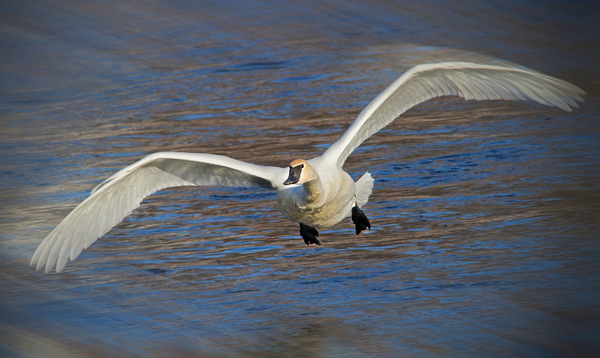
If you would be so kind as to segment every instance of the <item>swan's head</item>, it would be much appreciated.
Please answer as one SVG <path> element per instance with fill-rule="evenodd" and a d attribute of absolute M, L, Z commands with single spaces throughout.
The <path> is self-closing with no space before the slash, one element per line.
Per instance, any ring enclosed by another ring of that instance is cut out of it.
<path fill-rule="evenodd" d="M 283 184 L 285 185 L 296 184 L 303 184 L 314 179 L 314 172 L 313 168 L 309 165 L 307 161 L 300 159 L 298 159 L 291 162 L 289 168 L 289 175 L 287 179 Z"/>

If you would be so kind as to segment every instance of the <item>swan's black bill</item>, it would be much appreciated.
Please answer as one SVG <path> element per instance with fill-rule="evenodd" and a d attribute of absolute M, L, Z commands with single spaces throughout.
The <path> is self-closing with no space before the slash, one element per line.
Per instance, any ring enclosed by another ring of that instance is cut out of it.
<path fill-rule="evenodd" d="M 285 185 L 296 184 L 299 182 L 302 170 L 304 167 L 305 166 L 302 164 L 292 167 L 290 167 L 289 171 L 289 175 L 287 179 L 283 184 Z"/>

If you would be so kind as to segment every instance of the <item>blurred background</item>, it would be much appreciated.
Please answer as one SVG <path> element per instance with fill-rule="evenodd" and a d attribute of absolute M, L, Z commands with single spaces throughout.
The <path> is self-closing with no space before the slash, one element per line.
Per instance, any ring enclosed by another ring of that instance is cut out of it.
<path fill-rule="evenodd" d="M 304 1 L 24 1 L 0 3 L 0 336 L 0 355 L 14 357 L 151 356 L 311 356 L 407 356 L 430 357 L 467 356 L 597 356 L 600 352 L 600 197 L 599 4 L 593 1 Z M 587 91 L 586 102 L 570 113 L 532 103 L 467 101 L 445 97 L 419 105 L 362 145 L 347 161 L 345 169 L 357 178 L 369 169 L 377 182 L 366 212 L 374 229 L 356 237 L 350 219 L 321 234 L 322 247 L 307 247 L 299 236 L 297 224 L 285 220 L 275 209 L 273 192 L 256 189 L 214 188 L 174 188 L 150 197 L 130 216 L 58 274 L 43 274 L 29 267 L 30 257 L 44 237 L 107 176 L 156 150 L 216 153 L 259 164 L 286 166 L 293 159 L 317 156 L 342 134 L 362 108 L 396 78 L 416 64 L 456 60 L 492 63 L 512 62 L 574 83 Z"/>

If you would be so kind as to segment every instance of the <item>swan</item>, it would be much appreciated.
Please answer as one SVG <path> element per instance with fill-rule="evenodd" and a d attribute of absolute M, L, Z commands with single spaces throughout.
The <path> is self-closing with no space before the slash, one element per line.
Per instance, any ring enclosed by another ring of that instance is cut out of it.
<path fill-rule="evenodd" d="M 56 264 L 56 272 L 61 272 L 68 260 L 75 260 L 81 252 L 119 223 L 137 207 L 145 197 L 161 189 L 178 186 L 210 186 L 255 187 L 275 190 L 278 210 L 289 220 L 299 223 L 301 236 L 307 244 L 321 245 L 318 230 L 329 228 L 350 216 L 357 234 L 372 227 L 361 207 L 367 203 L 375 182 L 368 171 L 356 183 L 342 168 L 348 156 L 363 142 L 413 106 L 435 97 L 456 96 L 469 100 L 530 100 L 544 105 L 557 107 L 569 112 L 584 100 L 585 91 L 570 83 L 526 68 L 509 65 L 480 64 L 465 62 L 446 62 L 417 65 L 398 78 L 364 108 L 343 135 L 319 156 L 311 159 L 295 159 L 285 168 L 251 164 L 224 156 L 208 154 L 175 152 L 160 152 L 151 154 L 119 171 L 97 186 L 85 200 L 72 210 L 40 244 L 29 263 L 38 270 L 44 267 L 47 274 Z"/>

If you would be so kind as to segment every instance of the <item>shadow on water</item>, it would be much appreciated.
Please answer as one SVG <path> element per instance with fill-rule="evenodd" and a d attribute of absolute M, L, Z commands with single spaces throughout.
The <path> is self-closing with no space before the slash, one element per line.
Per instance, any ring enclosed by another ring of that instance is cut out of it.
<path fill-rule="evenodd" d="M 591 2 L 440 3 L 436 0 L 411 4 L 381 1 L 278 3 L 263 2 L 193 3 L 194 2 L 119 2 L 23 1 L 0 5 L 1 76 L 0 87 L 1 244 L 0 353 L 7 356 L 368 356 L 480 356 L 595 356 L 599 351 L 599 169 L 600 148 L 596 16 Z M 417 107 L 369 140 L 350 157 L 345 167 L 356 179 L 368 169 L 377 180 L 367 211 L 374 227 L 357 238 L 349 221 L 322 232 L 323 247 L 305 247 L 295 225 L 283 219 L 274 207 L 274 194 L 256 189 L 174 188 L 147 198 L 139 209 L 86 251 L 60 275 L 37 273 L 26 265 L 39 242 L 97 184 L 122 167 L 154 151 L 210 152 L 260 164 L 284 166 L 293 158 L 317 156 L 344 131 L 363 106 L 405 70 L 418 63 L 453 60 L 496 62 L 495 58 L 511 61 L 571 81 L 588 91 L 587 102 L 571 113 L 523 103 L 474 103 L 448 99 L 432 100 Z"/>

